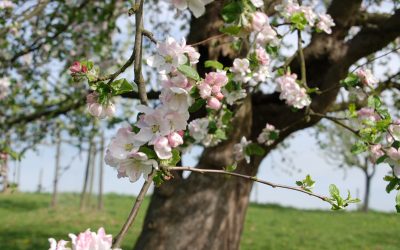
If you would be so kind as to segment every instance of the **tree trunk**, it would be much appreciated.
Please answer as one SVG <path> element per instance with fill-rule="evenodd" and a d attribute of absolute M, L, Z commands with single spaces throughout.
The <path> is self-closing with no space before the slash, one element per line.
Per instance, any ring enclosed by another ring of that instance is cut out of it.
<path fill-rule="evenodd" d="M 187 179 L 183 179 L 180 175 L 176 174 L 174 179 L 165 183 L 154 191 L 147 213 L 141 234 L 133 249 L 139 250 L 178 250 L 182 249 L 233 250 L 239 249 L 240 238 L 250 194 L 252 182 L 231 177 L 192 173 Z M 394 17 L 381 25 L 379 31 L 366 29 L 349 42 L 344 40 L 361 6 L 361 0 L 345 1 L 333 0 L 328 10 L 335 20 L 336 25 L 331 35 L 313 33 L 310 43 L 304 50 L 304 55 L 307 66 L 307 83 L 310 88 L 317 87 L 323 94 L 313 94 L 311 108 L 314 113 L 326 113 L 329 107 L 335 102 L 339 87 L 340 80 L 345 78 L 351 65 L 361 58 L 382 48 L 398 36 L 398 29 L 394 24 L 400 21 Z M 228 140 L 213 148 L 209 148 L 204 151 L 198 165 L 202 168 L 222 168 L 232 163 L 232 147 L 243 135 L 254 141 L 267 122 L 282 131 L 276 143 L 267 149 L 267 153 L 277 144 L 294 132 L 314 125 L 322 118 L 306 113 L 306 109 L 295 112 L 279 98 L 279 93 L 268 94 L 256 93 L 247 98 L 235 114 L 232 133 Z M 215 1 L 207 6 L 207 12 L 202 18 L 191 20 L 191 28 L 188 39 L 189 44 L 217 35 L 221 26 L 220 13 L 224 1 Z M 198 69 L 200 74 L 204 73 L 204 60 L 218 60 L 226 66 L 230 66 L 233 58 L 237 56 L 230 48 L 231 42 L 226 36 L 202 43 L 198 48 L 201 55 Z M 262 157 L 252 159 L 250 166 L 240 163 L 236 171 L 248 175 L 256 175 Z M 290 64 L 290 69 L 300 77 L 300 65 L 297 57 Z M 269 7 L 266 13 L 270 16 L 269 9 L 273 10 L 273 4 L 265 4 Z M 384 37 L 381 31 L 386 31 Z"/>
<path fill-rule="evenodd" d="M 231 177 L 193 173 L 186 179 L 180 178 L 177 174 L 175 179 L 155 189 L 145 221 L 143 231 L 135 247 L 136 250 L 149 249 L 155 250 L 202 249 L 234 250 L 238 248 L 252 185 L 251 181 Z M 198 167 L 205 168 L 221 168 L 232 163 L 233 156 L 232 151 L 233 145 L 239 141 L 242 136 L 249 136 L 252 120 L 251 101 L 248 97 L 238 111 L 233 126 L 234 130 L 229 140 L 216 147 L 206 149 L 198 163 Z M 252 165 L 239 164 L 238 173 L 254 176 L 257 172 L 260 159 L 252 159 Z"/>
<path fill-rule="evenodd" d="M 91 138 L 90 137 L 89 144 L 88 154 L 86 168 L 85 173 L 83 186 L 80 199 L 80 209 L 82 210 L 85 208 L 86 204 L 86 200 L 88 184 L 89 174 L 91 162 L 91 153 L 93 145 L 93 139 Z"/>
<path fill-rule="evenodd" d="M 61 145 L 61 138 L 60 131 L 58 131 L 56 137 L 56 146 L 55 165 L 55 170 L 53 182 L 53 190 L 51 203 L 51 207 L 54 208 L 57 206 L 58 187 L 59 175 L 60 169 L 60 165 Z"/>
<path fill-rule="evenodd" d="M 367 171 L 365 174 L 365 190 L 364 201 L 362 209 L 363 212 L 368 212 L 369 208 L 369 199 L 370 193 L 371 177 L 373 176 L 368 175 Z"/>
<path fill-rule="evenodd" d="M 88 200 L 87 205 L 88 203 L 90 208 L 91 207 L 93 191 L 94 183 L 95 172 L 96 162 L 96 157 L 97 153 L 96 151 L 96 147 L 95 145 L 92 149 L 91 154 L 92 154 L 91 158 L 92 160 L 90 166 L 90 170 L 89 187 L 89 193 L 87 197 Z"/>
<path fill-rule="evenodd" d="M 97 208 L 98 210 L 102 210 L 104 205 L 103 204 L 103 179 L 104 161 L 104 142 L 105 138 L 104 137 L 104 133 L 102 133 L 101 136 L 100 146 L 100 150 L 99 169 L 99 182 L 98 201 Z"/>

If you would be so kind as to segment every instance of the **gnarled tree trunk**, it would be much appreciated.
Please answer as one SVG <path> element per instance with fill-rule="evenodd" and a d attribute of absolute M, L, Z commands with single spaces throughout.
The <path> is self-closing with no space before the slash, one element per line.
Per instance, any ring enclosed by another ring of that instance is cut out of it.
<path fill-rule="evenodd" d="M 236 178 L 193 173 L 185 180 L 179 174 L 172 180 L 155 189 L 145 220 L 142 232 L 134 249 L 139 250 L 182 250 L 186 249 L 217 250 L 239 250 L 240 238 L 251 189 L 252 182 Z M 313 34 L 310 44 L 305 48 L 304 53 L 307 66 L 307 84 L 311 87 L 317 87 L 324 93 L 312 96 L 311 110 L 318 113 L 325 113 L 335 100 L 339 89 L 339 81 L 345 77 L 350 66 L 359 59 L 384 47 L 400 33 L 396 25 L 400 24 L 400 13 L 396 12 L 393 16 L 377 24 L 377 28 L 366 27 L 350 41 L 344 41 L 349 29 L 354 23 L 360 8 L 361 0 L 342 1 L 333 0 L 328 11 L 335 20 L 336 26 L 331 35 L 323 34 Z M 254 141 L 267 122 L 282 130 L 278 143 L 294 132 L 313 125 L 321 118 L 308 113 L 304 110 L 295 112 L 279 99 L 279 93 L 269 94 L 256 93 L 247 98 L 237 111 L 233 123 L 233 132 L 229 139 L 216 147 L 207 149 L 202 154 L 198 167 L 220 169 L 232 163 L 233 158 L 232 153 L 233 146 L 243 135 Z M 191 31 L 188 39 L 189 43 L 200 41 L 217 34 L 222 22 L 219 17 L 223 1 L 216 1 L 207 7 L 206 15 L 191 22 Z M 199 65 L 199 72 L 205 72 L 202 67 L 204 60 L 217 59 L 228 67 L 236 55 L 229 48 L 230 42 L 225 38 L 212 40 L 198 47 L 202 56 Z M 236 171 L 248 175 L 256 175 L 262 158 L 253 158 L 250 166 L 241 162 Z M 300 76 L 299 62 L 296 58 L 290 65 L 293 72 Z M 273 4 L 266 4 L 268 14 L 272 9 Z M 267 148 L 268 153 L 272 148 Z"/>

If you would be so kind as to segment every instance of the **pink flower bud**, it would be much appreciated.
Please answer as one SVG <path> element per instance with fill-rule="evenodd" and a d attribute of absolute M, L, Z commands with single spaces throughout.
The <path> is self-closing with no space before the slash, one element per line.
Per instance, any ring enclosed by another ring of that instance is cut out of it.
<path fill-rule="evenodd" d="M 183 144 L 183 140 L 182 136 L 178 133 L 176 132 L 174 132 L 168 135 L 168 139 L 169 145 L 173 148 L 174 148 L 182 144 Z"/>
<path fill-rule="evenodd" d="M 94 103 L 89 105 L 89 113 L 94 116 L 97 117 L 102 117 L 103 109 L 102 105 L 98 103 Z"/>
<path fill-rule="evenodd" d="M 215 96 L 220 102 L 224 97 L 224 95 L 220 92 L 221 93 L 217 93 Z"/>
<path fill-rule="evenodd" d="M 207 102 L 207 106 L 211 109 L 218 110 L 221 108 L 221 103 L 217 98 L 213 97 L 209 98 Z"/>

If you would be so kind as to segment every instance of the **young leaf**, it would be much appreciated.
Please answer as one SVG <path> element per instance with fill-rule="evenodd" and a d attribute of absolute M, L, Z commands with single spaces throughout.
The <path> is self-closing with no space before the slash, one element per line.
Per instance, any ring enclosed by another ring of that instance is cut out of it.
<path fill-rule="evenodd" d="M 125 78 L 123 78 L 112 82 L 111 85 L 113 95 L 119 95 L 130 92 L 134 91 L 137 92 L 138 90 L 138 88 L 136 84 L 134 83 L 132 84 L 128 82 Z"/>
<path fill-rule="evenodd" d="M 254 143 L 250 143 L 250 144 L 246 146 L 245 151 L 246 155 L 252 156 L 251 155 L 263 156 L 265 154 L 265 150 L 260 146 L 259 145 Z"/>
<path fill-rule="evenodd" d="M 178 68 L 179 71 L 186 76 L 194 80 L 199 81 L 200 79 L 200 77 L 198 73 L 195 69 L 190 66 L 186 65 L 180 65 Z"/>
<path fill-rule="evenodd" d="M 210 67 L 221 70 L 223 69 L 223 64 L 222 64 L 219 62 L 215 60 L 208 60 L 206 61 L 205 62 L 205 67 L 208 68 Z"/>

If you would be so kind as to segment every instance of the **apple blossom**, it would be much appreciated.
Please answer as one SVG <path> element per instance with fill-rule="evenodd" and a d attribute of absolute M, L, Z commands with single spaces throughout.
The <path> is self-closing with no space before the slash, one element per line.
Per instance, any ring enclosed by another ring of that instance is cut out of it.
<path fill-rule="evenodd" d="M 186 78 L 183 74 L 178 71 L 176 71 L 170 73 L 169 77 L 166 75 L 161 75 L 162 79 L 162 87 L 164 88 L 168 88 L 175 87 L 184 89 L 188 91 L 193 87 L 193 85 L 191 81 Z"/>
<path fill-rule="evenodd" d="M 274 134 L 276 137 L 279 132 L 280 131 L 276 130 L 274 126 L 270 124 L 267 123 L 265 128 L 262 131 L 258 137 L 257 141 L 261 144 L 265 144 L 265 145 L 269 146 L 273 144 L 276 138 L 275 139 Z"/>
<path fill-rule="evenodd" d="M 200 119 L 196 119 L 190 122 L 188 126 L 190 136 L 194 138 L 197 143 L 202 141 L 206 137 L 208 133 L 208 129 L 209 121 L 207 118 L 198 118 Z"/>
<path fill-rule="evenodd" d="M 9 78 L 5 77 L 1 78 L 0 79 L 0 100 L 5 99 L 7 96 L 9 92 L 9 88 L 10 84 Z"/>
<path fill-rule="evenodd" d="M 364 107 L 357 111 L 357 116 L 360 121 L 368 120 L 369 121 L 375 122 L 379 120 L 380 120 L 380 116 L 377 114 L 373 108 L 365 107 Z"/>
<path fill-rule="evenodd" d="M 12 1 L 7 0 L 3 0 L 1 1 L 0 2 L 0 10 L 5 9 L 12 9 L 16 6 L 15 5 Z"/>
<path fill-rule="evenodd" d="M 261 46 L 265 46 L 268 44 L 277 45 L 279 44 L 279 40 L 277 36 L 277 32 L 269 25 L 265 25 L 261 31 L 256 34 L 256 38 L 255 39 L 257 44 Z"/>
<path fill-rule="evenodd" d="M 247 94 L 245 89 L 236 90 L 229 92 L 225 89 L 223 89 L 222 92 L 225 98 L 225 100 L 229 105 L 233 105 L 235 103 L 239 100 L 244 99 L 247 95 Z"/>
<path fill-rule="evenodd" d="M 251 143 L 251 141 L 247 141 L 246 137 L 243 136 L 241 139 L 240 143 L 235 144 L 233 150 L 235 161 L 239 161 L 245 159 L 247 164 L 251 163 L 250 162 L 250 156 L 246 154 L 245 149 L 246 151 L 246 147 Z"/>
<path fill-rule="evenodd" d="M 169 142 L 168 138 L 164 137 L 159 137 L 155 140 L 154 145 L 154 149 L 159 159 L 168 159 L 172 157 L 172 149 L 169 143 Z"/>
<path fill-rule="evenodd" d="M 387 140 L 389 143 L 393 143 L 395 141 L 393 140 L 400 141 L 400 120 L 397 120 L 393 122 L 388 128 Z"/>
<path fill-rule="evenodd" d="M 400 160 L 400 153 L 399 149 L 393 148 L 395 147 L 390 147 L 390 148 L 386 150 L 386 154 L 390 157 L 390 159 L 396 162 Z"/>
<path fill-rule="evenodd" d="M 139 149 L 139 145 L 137 145 L 137 141 L 135 139 L 135 134 L 131 129 L 130 125 L 123 127 L 118 130 L 116 135 L 111 141 L 107 148 L 105 159 L 107 164 L 114 167 L 117 167 L 121 161 L 127 159 L 129 155 L 135 152 Z"/>
<path fill-rule="evenodd" d="M 185 113 L 193 102 L 193 101 L 188 92 L 184 89 L 175 87 L 170 87 L 172 88 L 166 88 L 162 89 L 162 91 L 159 97 L 162 103 L 168 107 L 168 109 Z"/>
<path fill-rule="evenodd" d="M 182 133 L 176 132 L 174 132 L 168 135 L 168 142 L 171 147 L 174 148 L 178 146 L 183 144 L 183 139 L 182 134 L 183 136 L 183 131 L 179 131 Z"/>
<path fill-rule="evenodd" d="M 171 3 L 177 8 L 180 10 L 184 10 L 188 8 L 190 9 L 190 10 L 196 18 L 197 18 L 204 14 L 205 10 L 205 5 L 206 5 L 214 1 L 215 0 L 166 0 L 166 1 Z"/>
<path fill-rule="evenodd" d="M 332 18 L 329 14 L 319 14 L 318 17 L 319 17 L 319 21 L 317 22 L 316 27 L 320 30 L 324 31 L 325 33 L 330 34 L 332 33 L 331 27 L 335 26 L 335 24 Z"/>
<path fill-rule="evenodd" d="M 264 5 L 264 1 L 262 0 L 250 0 L 253 5 L 257 8 L 259 8 L 263 6 Z"/>
<path fill-rule="evenodd" d="M 73 234 L 69 234 L 71 241 L 72 248 L 65 247 L 68 242 L 63 240 L 61 240 L 57 243 L 55 239 L 51 238 L 50 237 L 49 241 L 51 245 L 49 250 L 122 250 L 118 248 L 112 248 L 112 236 L 106 234 L 104 228 L 99 228 L 98 233 L 92 232 L 88 229 L 84 232 L 80 233 L 77 235 Z"/>
<path fill-rule="evenodd" d="M 180 44 L 172 37 L 168 37 L 165 42 L 161 42 L 157 43 L 157 50 L 158 54 L 151 56 L 147 59 L 147 64 L 151 66 L 156 68 L 162 74 L 167 74 L 176 70 L 180 65 L 184 64 L 189 60 L 185 54 L 184 46 Z"/>
<path fill-rule="evenodd" d="M 88 94 L 86 98 L 87 106 L 89 113 L 94 116 L 99 118 L 112 117 L 115 115 L 115 107 L 113 103 L 109 102 L 108 105 L 105 105 L 98 103 L 98 94 L 95 92 Z"/>
<path fill-rule="evenodd" d="M 296 82 L 297 76 L 296 74 L 287 74 L 277 78 L 276 80 L 278 84 L 277 89 L 278 92 L 281 92 L 280 97 L 281 100 L 285 100 L 288 105 L 296 108 L 301 109 L 311 104 L 311 100 L 310 98 L 307 94 L 305 89 L 303 88 Z"/>
<path fill-rule="evenodd" d="M 82 74 L 83 74 L 87 73 L 88 70 L 86 66 L 82 65 L 80 62 L 76 61 L 69 67 L 69 70 L 71 74 L 71 75 Z"/>
<path fill-rule="evenodd" d="M 57 242 L 54 238 L 49 238 L 50 246 L 49 250 L 71 250 L 71 248 L 66 247 L 66 245 L 68 242 L 69 241 L 61 240 Z"/>
<path fill-rule="evenodd" d="M 233 62 L 233 67 L 231 67 L 230 71 L 235 74 L 234 76 L 234 80 L 240 82 L 245 83 L 249 81 L 251 79 L 249 75 L 247 75 L 251 72 L 250 68 L 250 64 L 249 60 L 245 58 L 243 59 L 236 58 Z"/>
<path fill-rule="evenodd" d="M 372 145 L 369 147 L 370 159 L 372 163 L 376 163 L 377 160 L 384 155 L 385 155 L 384 151 L 382 149 L 382 145 L 380 144 L 375 144 L 377 145 Z"/>
<path fill-rule="evenodd" d="M 152 159 L 148 159 L 148 157 L 145 153 L 139 152 L 136 152 L 129 154 L 127 159 L 121 161 L 117 168 L 119 178 L 124 177 L 128 177 L 131 182 L 135 182 L 143 175 L 144 180 L 147 180 L 153 169 L 158 169 L 158 164 L 156 160 Z M 161 160 L 161 157 L 159 156 Z M 157 154 L 157 150 L 156 151 Z"/>
<path fill-rule="evenodd" d="M 262 31 L 265 26 L 269 26 L 269 21 L 268 17 L 265 13 L 258 11 L 254 13 L 253 13 L 251 18 L 252 22 L 251 24 L 254 31 L 258 32 Z"/>
<path fill-rule="evenodd" d="M 261 47 L 258 47 L 255 52 L 257 60 L 260 65 L 269 65 L 270 59 L 270 58 L 265 49 Z"/>
<path fill-rule="evenodd" d="M 365 86 L 374 87 L 374 85 L 378 83 L 378 81 L 374 76 L 371 71 L 372 70 L 366 69 L 360 69 L 356 71 L 356 75 L 358 76 L 360 80 Z"/>

